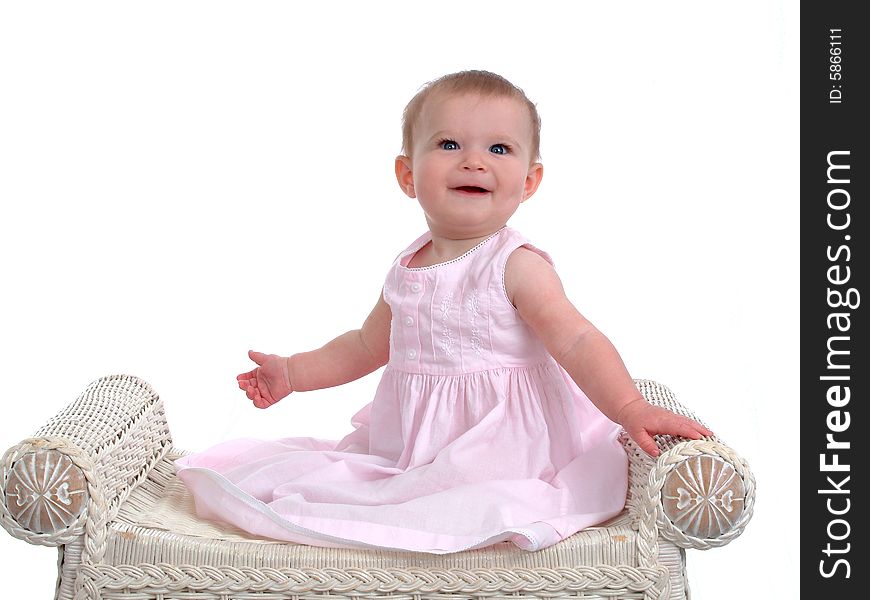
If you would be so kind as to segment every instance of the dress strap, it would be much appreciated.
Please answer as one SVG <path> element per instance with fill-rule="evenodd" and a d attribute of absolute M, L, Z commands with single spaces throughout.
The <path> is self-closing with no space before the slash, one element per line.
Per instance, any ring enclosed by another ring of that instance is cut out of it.
<path fill-rule="evenodd" d="M 508 227 L 505 232 L 508 235 L 503 235 L 499 241 L 498 247 L 496 251 L 498 258 L 499 269 L 503 274 L 509 257 L 517 248 L 524 247 L 538 254 L 554 267 L 555 265 L 554 260 L 547 252 L 530 243 L 528 239 L 521 233 L 513 229 Z"/>
<path fill-rule="evenodd" d="M 431 232 L 427 230 L 420 236 L 397 255 L 393 262 L 393 266 L 400 264 L 405 256 L 412 255 L 422 248 L 427 243 L 431 240 Z"/>

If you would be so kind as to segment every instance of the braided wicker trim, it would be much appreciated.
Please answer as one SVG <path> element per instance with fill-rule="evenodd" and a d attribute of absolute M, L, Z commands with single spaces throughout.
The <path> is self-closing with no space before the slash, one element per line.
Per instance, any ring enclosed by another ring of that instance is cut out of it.
<path fill-rule="evenodd" d="M 642 592 L 647 599 L 665 600 L 669 592 L 669 573 L 665 567 L 641 568 L 602 565 L 598 567 L 514 569 L 425 569 L 419 568 L 391 569 L 288 569 L 177 566 L 161 563 L 118 567 L 88 564 L 82 566 L 79 575 L 82 593 L 77 598 L 101 598 L 100 590 L 163 594 L 186 591 L 208 591 L 226 595 L 239 592 L 278 593 L 295 596 L 321 594 L 333 597 L 357 597 L 361 595 L 448 594 L 487 596 L 528 594 L 548 596 L 599 590 Z"/>
<path fill-rule="evenodd" d="M 655 507 L 655 523 L 661 535 L 679 546 L 704 550 L 725 545 L 741 534 L 752 516 L 755 498 L 755 479 L 747 463 L 729 447 L 713 440 L 695 440 L 684 442 L 663 453 L 658 459 L 655 468 L 650 470 L 647 492 L 650 506 Z M 687 534 L 675 526 L 664 513 L 661 494 L 667 476 L 684 460 L 700 455 L 718 456 L 731 464 L 743 481 L 745 488 L 745 503 L 743 511 L 730 530 L 715 538 L 698 538 Z"/>

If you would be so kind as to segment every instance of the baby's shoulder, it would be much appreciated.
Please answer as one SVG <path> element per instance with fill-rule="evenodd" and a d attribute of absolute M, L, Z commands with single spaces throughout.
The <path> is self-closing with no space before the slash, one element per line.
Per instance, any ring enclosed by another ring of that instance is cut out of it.
<path fill-rule="evenodd" d="M 539 269 L 548 267 L 552 269 L 552 263 L 543 255 L 541 251 L 526 244 L 513 249 L 508 255 L 506 263 L 506 271 L 509 270 L 519 271 L 531 269 Z"/>
<path fill-rule="evenodd" d="M 561 286 L 551 260 L 538 249 L 524 245 L 513 250 L 508 257 L 505 265 L 504 278 L 505 291 L 511 303 L 516 306 L 515 299 L 519 291 L 526 289 L 536 289 L 540 290 L 552 287 L 556 285 Z"/>
<path fill-rule="evenodd" d="M 505 265 L 509 261 L 531 261 L 534 266 L 534 260 L 536 256 L 553 266 L 554 262 L 552 258 L 549 254 L 532 243 L 522 233 L 509 227 L 505 227 L 506 235 L 502 236 L 498 243 L 499 248 L 497 251 L 502 257 L 502 264 Z"/>
<path fill-rule="evenodd" d="M 504 248 L 502 252 L 505 270 L 520 271 L 552 270 L 554 262 L 551 256 L 546 252 L 531 243 L 524 236 L 511 229 L 509 238 L 505 239 Z"/>

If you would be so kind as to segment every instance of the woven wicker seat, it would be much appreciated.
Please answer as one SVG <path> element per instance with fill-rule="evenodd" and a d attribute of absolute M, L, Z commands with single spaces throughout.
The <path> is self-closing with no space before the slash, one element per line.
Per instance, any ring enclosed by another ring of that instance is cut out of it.
<path fill-rule="evenodd" d="M 707 549 L 723 545 L 740 535 L 751 517 L 756 489 L 749 465 L 716 438 L 693 441 L 658 436 L 662 455 L 653 461 L 625 435 L 622 440 L 630 459 L 629 494 L 625 511 L 619 517 L 538 552 L 525 552 L 506 542 L 482 549 L 444 555 L 392 551 L 327 549 L 260 539 L 222 524 L 197 519 L 188 491 L 175 476 L 172 461 L 183 453 L 173 448 L 161 401 L 149 385 L 136 377 L 121 375 L 95 380 L 81 396 L 28 439 L 9 449 L 3 457 L 0 491 L 0 522 L 10 534 L 27 542 L 58 547 L 60 554 L 57 598 L 218 599 L 389 598 L 399 600 L 458 598 L 688 598 L 684 548 Z M 635 383 L 648 400 L 694 418 L 661 384 L 639 379 Z"/>

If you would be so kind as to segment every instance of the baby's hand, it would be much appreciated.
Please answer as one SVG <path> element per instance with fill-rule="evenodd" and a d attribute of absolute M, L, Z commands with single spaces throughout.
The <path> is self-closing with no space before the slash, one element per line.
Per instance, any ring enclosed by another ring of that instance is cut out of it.
<path fill-rule="evenodd" d="M 247 397 L 252 400 L 256 408 L 267 408 L 293 392 L 289 378 L 288 363 L 287 359 L 274 354 L 266 354 L 249 350 L 248 357 L 260 366 L 251 371 L 238 375 L 237 380 L 239 387 L 246 392 Z"/>
<path fill-rule="evenodd" d="M 692 439 L 698 439 L 704 436 L 712 435 L 711 431 L 696 421 L 651 404 L 643 399 L 637 399 L 624 406 L 619 413 L 617 421 L 640 447 L 651 456 L 655 457 L 660 454 L 659 448 L 651 436 L 655 434 L 667 434 Z"/>

